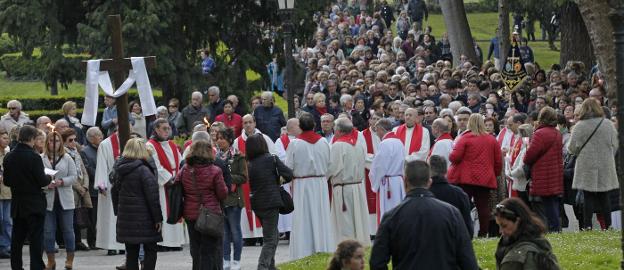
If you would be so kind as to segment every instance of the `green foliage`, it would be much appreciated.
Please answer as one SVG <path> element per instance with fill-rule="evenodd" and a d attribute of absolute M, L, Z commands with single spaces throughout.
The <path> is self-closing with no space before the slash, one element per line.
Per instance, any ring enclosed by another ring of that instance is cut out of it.
<path fill-rule="evenodd" d="M 23 57 L 21 53 L 4 54 L 0 58 L 0 70 L 6 71 L 7 77 L 13 80 L 41 80 L 50 79 L 55 76 L 66 83 L 76 80 L 80 80 L 84 79 L 84 73 L 80 67 L 81 61 L 90 59 L 90 56 L 85 54 L 67 54 L 57 59 L 53 60 L 49 58 L 45 58 L 40 55 L 34 55 L 29 58 Z"/>
<path fill-rule="evenodd" d="M 60 111 L 63 104 L 67 101 L 72 101 L 76 102 L 78 108 L 82 108 L 84 105 L 84 95 L 70 96 L 65 96 L 61 97 L 57 96 L 52 96 L 48 95 L 35 96 L 26 98 L 11 96 L 0 96 L 0 112 L 6 109 L 6 105 L 8 101 L 15 99 L 19 100 L 22 104 L 24 111 L 38 110 L 53 111 L 55 110 Z M 139 99 L 137 91 L 131 91 L 128 96 L 129 101 L 135 100 Z M 157 92 L 154 97 L 156 104 L 163 104 L 162 96 Z M 104 104 L 103 101 L 104 95 L 100 92 L 99 101 L 100 105 Z"/>
<path fill-rule="evenodd" d="M 621 235 L 619 231 L 587 231 L 585 232 L 550 234 L 547 235 L 556 256 L 562 269 L 582 270 L 591 269 L 599 270 L 618 269 L 621 256 L 620 241 Z M 497 244 L 498 239 L 494 238 L 487 239 L 474 239 L 473 245 L 478 263 L 481 268 L 487 270 L 496 270 L 494 254 Z M 289 270 L 317 270 L 326 269 L 328 263 L 331 258 L 331 254 L 325 253 L 320 253 L 298 260 L 280 265 L 278 269 Z M 370 248 L 366 253 L 366 262 L 370 257 Z"/>
<path fill-rule="evenodd" d="M 0 37 L 0 55 L 2 55 L 6 53 L 15 52 L 17 48 L 14 41 L 6 34 L 1 34 Z"/>

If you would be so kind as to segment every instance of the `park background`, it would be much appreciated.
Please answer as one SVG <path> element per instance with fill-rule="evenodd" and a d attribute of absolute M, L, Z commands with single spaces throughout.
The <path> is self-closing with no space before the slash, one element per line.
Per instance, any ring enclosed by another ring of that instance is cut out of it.
<path fill-rule="evenodd" d="M 238 94 L 246 105 L 250 96 L 265 88 L 267 76 L 265 66 L 272 59 L 268 47 L 282 42 L 279 36 L 266 36 L 267 25 L 279 26 L 280 18 L 275 13 L 276 3 L 265 0 L 256 1 L 266 5 L 260 10 L 251 9 L 247 0 L 217 1 L 183 1 L 188 7 L 175 7 L 175 1 L 139 1 L 115 6 L 116 0 L 97 3 L 74 1 L 82 4 L 75 6 L 61 5 L 62 1 L 16 3 L 20 1 L 0 0 L 0 114 L 6 114 L 6 103 L 12 99 L 19 99 L 32 120 L 45 114 L 56 120 L 62 116 L 61 105 L 68 100 L 76 101 L 81 109 L 84 99 L 84 72 L 80 67 L 80 61 L 95 58 L 111 58 L 105 15 L 117 12 L 122 14 L 126 56 L 153 55 L 157 56 L 157 69 L 149 71 L 157 104 L 162 104 L 167 98 L 178 97 L 185 104 L 193 89 L 205 90 L 208 86 L 202 76 L 198 49 L 211 47 L 217 64 L 215 77 L 224 94 Z M 548 237 L 564 269 L 618 269 L 621 253 L 619 231 L 550 234 Z M 499 23 L 496 0 L 464 0 L 464 4 L 471 32 L 486 57 L 491 40 L 496 34 L 495 30 Z M 576 21 L 562 23 L 572 23 L 577 30 L 583 24 L 574 0 L 520 0 L 510 6 L 523 12 L 537 12 L 548 13 L 544 9 L 552 8 L 564 12 L 563 16 L 572 18 L 576 15 Z M 534 52 L 536 60 L 544 70 L 555 64 L 565 64 L 565 59 L 573 59 L 573 55 L 563 55 L 557 50 L 550 50 L 548 41 L 541 41 L 540 21 L 536 18 L 535 26 L 537 41 L 528 43 Z M 297 16 L 304 19 L 294 34 L 301 40 L 306 40 L 313 32 L 312 14 L 325 6 L 330 0 L 298 0 L 297 5 Z M 494 251 L 498 239 L 475 239 L 474 246 L 480 266 L 484 269 L 495 269 Z M 318 254 L 313 256 L 281 265 L 280 269 L 324 269 L 331 254 Z M 439 5 L 434 1 L 429 1 L 432 8 L 426 26 L 432 26 L 432 35 L 438 38 L 447 30 Z M 574 31 L 560 35 L 554 46 L 561 49 L 563 39 L 567 45 L 565 53 L 569 52 L 570 45 L 590 47 L 588 37 L 578 38 L 564 35 L 584 35 Z M 276 103 L 286 112 L 286 102 L 279 96 Z M 136 91 L 130 91 L 130 100 L 137 99 Z M 276 46 L 276 54 L 281 57 L 280 46 Z M 213 14 L 238 14 L 218 17 Z"/>

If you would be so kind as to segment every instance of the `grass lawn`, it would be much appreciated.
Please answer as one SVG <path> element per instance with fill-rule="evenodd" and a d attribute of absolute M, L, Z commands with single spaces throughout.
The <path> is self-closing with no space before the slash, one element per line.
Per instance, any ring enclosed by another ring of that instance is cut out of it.
<path fill-rule="evenodd" d="M 551 234 L 547 235 L 562 268 L 563 269 L 581 269 L 585 270 L 589 269 L 594 270 L 619 269 L 619 265 L 621 257 L 620 242 L 620 232 L 616 231 L 609 231 L 605 232 L 597 231 L 591 232 Z M 494 254 L 498 239 L 477 239 L 473 241 L 473 245 L 479 265 L 483 269 L 488 269 L 492 270 L 496 269 Z M 287 270 L 317 270 L 326 269 L 332 254 L 319 253 L 299 260 L 280 265 L 278 269 Z M 370 250 L 367 250 L 366 258 L 367 264 L 370 256 Z"/>

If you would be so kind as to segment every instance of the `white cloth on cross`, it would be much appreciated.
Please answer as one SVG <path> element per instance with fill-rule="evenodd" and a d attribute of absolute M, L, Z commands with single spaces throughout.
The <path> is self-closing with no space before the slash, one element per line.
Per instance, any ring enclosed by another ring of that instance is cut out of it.
<path fill-rule="evenodd" d="M 82 125 L 95 126 L 98 106 L 98 86 L 101 87 L 105 94 L 116 98 L 121 96 L 126 93 L 130 88 L 136 82 L 142 109 L 143 115 L 148 116 L 156 114 L 156 107 L 151 86 L 143 57 L 131 57 L 132 68 L 129 72 L 129 76 L 117 90 L 114 89 L 108 71 L 100 71 L 100 64 L 101 60 L 89 60 L 87 64 L 85 99 L 84 108 L 81 121 Z"/>

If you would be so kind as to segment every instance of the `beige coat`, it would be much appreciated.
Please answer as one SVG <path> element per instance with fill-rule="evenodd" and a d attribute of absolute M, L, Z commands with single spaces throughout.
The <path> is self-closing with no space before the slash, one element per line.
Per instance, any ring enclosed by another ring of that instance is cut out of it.
<path fill-rule="evenodd" d="M 18 126 L 22 126 L 25 124 L 33 122 L 29 119 L 29 118 L 27 114 L 21 111 L 17 121 L 11 117 L 9 113 L 7 113 L 1 117 L 0 118 L 0 130 L 4 130 L 8 133 L 10 133 L 13 128 L 14 127 L 20 125 Z"/>
<path fill-rule="evenodd" d="M 573 189 L 582 190 L 593 192 L 604 192 L 619 188 L 616 172 L 615 155 L 617 150 L 618 144 L 617 132 L 612 122 L 607 119 L 603 120 L 596 132 L 579 154 L 579 150 L 599 123 L 601 118 L 591 118 L 593 119 L 582 120 L 577 123 L 572 130 L 568 146 L 568 152 L 577 156 L 572 187 Z"/>
<path fill-rule="evenodd" d="M 10 188 L 6 186 L 2 183 L 0 183 L 0 200 L 10 200 L 12 197 Z M 0 150 L 0 169 L 1 167 L 3 171 L 4 170 L 3 165 L 2 165 L 4 157 L 5 157 L 9 150 L 8 151 L 8 147 L 5 151 Z M 1 178 L 1 173 L 0 176 Z"/>

